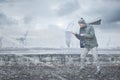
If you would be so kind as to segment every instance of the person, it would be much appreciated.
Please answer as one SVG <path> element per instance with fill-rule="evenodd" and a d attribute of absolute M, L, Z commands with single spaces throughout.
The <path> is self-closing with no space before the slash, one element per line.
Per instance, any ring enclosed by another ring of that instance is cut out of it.
<path fill-rule="evenodd" d="M 94 28 L 90 25 L 87 24 L 83 18 L 81 18 L 78 22 L 78 23 L 80 27 L 79 34 L 75 33 L 73 33 L 76 37 L 76 38 L 80 40 L 80 46 L 84 51 L 85 52 L 81 53 L 81 69 L 84 69 L 85 67 L 85 59 L 87 54 L 91 51 L 93 55 L 94 59 L 94 62 L 97 68 L 97 73 L 100 72 L 100 67 L 98 61 L 97 47 L 98 47 L 97 39 L 96 38 Z"/>

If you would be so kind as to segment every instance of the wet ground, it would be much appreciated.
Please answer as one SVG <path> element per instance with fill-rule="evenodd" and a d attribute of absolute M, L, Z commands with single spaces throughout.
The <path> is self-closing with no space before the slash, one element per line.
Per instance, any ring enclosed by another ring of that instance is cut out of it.
<path fill-rule="evenodd" d="M 3 65 L 5 66 L 0 66 L 0 80 L 120 80 L 120 65 L 101 65 L 101 69 L 100 73 L 96 74 L 96 67 L 93 65 L 88 65 L 84 68 L 86 69 L 80 70 L 80 66 L 76 65 L 58 65 L 60 66 L 56 65 L 30 65 L 30 66 L 14 64 L 15 65 L 10 66 L 6 65 L 7 66 Z"/>

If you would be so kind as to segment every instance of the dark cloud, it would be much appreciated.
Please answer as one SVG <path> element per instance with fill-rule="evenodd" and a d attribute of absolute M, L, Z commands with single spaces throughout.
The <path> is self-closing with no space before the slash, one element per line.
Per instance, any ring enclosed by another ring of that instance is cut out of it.
<path fill-rule="evenodd" d="M 102 25 L 103 23 L 105 27 L 106 25 L 106 27 L 111 25 L 114 24 L 114 25 L 118 22 L 120 22 L 120 7 L 119 3 L 120 5 L 120 0 L 98 0 L 94 1 L 92 0 L 90 1 L 86 2 L 88 1 L 84 2 L 87 3 L 81 7 L 83 7 L 83 11 L 85 11 L 82 13 L 86 13 L 83 15 L 94 17 L 98 17 L 102 19 Z M 86 9 L 88 10 L 84 10 L 84 7 L 88 8 Z M 88 4 L 88 6 L 84 6 L 87 4 Z M 120 25 L 115 25 L 118 26 Z M 96 5 L 98 6 L 95 6 Z"/>
<path fill-rule="evenodd" d="M 25 1 L 25 0 L 0 0 L 0 3 L 7 3 L 7 2 L 18 2 L 18 1 Z M 27 1 L 27 0 L 26 0 Z M 30 0 L 29 0 L 30 1 Z"/>
<path fill-rule="evenodd" d="M 103 15 L 104 18 L 107 23 L 115 23 L 120 21 L 120 9 L 118 8 L 117 10 L 113 10 L 109 11 L 109 13 Z"/>
<path fill-rule="evenodd" d="M 110 10 L 105 12 L 101 12 L 102 16 L 101 19 L 102 17 L 102 25 L 100 27 L 101 29 L 106 30 L 118 31 L 120 28 L 120 24 L 118 24 L 120 21 L 120 15 L 119 17 L 120 12 L 119 8 L 114 8 L 116 9 L 112 9 Z"/>
<path fill-rule="evenodd" d="M 9 3 L 10 1 L 10 3 L 16 0 L 0 0 L 0 4 L 5 3 Z"/>
<path fill-rule="evenodd" d="M 57 11 L 57 14 L 60 16 L 62 16 L 70 14 L 75 11 L 79 9 L 80 7 L 79 2 L 78 4 L 78 0 L 73 0 L 75 1 L 70 1 L 60 5 L 60 7 Z"/>
<path fill-rule="evenodd" d="M 7 2 L 9 0 L 0 0 L 0 3 Z"/>
<path fill-rule="evenodd" d="M 103 7 L 101 7 L 100 11 L 98 11 L 98 15 L 101 15 L 101 17 L 103 18 L 104 21 L 105 21 L 104 23 L 111 24 L 111 23 L 115 23 L 120 21 L 120 7 L 119 4 L 120 4 L 120 1 L 117 1 L 117 0 L 114 1 L 108 0 L 107 1 L 103 1 L 104 3 L 101 6 L 103 6 Z M 107 2 L 108 1 L 108 4 L 106 4 Z M 100 13 L 99 13 L 100 12 Z"/>

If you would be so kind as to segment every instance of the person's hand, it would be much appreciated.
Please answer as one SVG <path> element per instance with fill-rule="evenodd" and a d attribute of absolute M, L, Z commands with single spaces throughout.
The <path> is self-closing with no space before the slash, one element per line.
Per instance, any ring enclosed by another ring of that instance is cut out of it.
<path fill-rule="evenodd" d="M 77 34 L 73 32 L 72 32 L 73 35 Z"/>
<path fill-rule="evenodd" d="M 80 36 L 84 36 L 84 34 L 80 34 Z"/>

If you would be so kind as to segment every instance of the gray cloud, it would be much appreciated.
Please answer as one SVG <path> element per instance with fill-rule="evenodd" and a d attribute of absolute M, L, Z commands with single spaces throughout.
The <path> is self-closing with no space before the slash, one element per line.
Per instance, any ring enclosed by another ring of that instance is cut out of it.
<path fill-rule="evenodd" d="M 107 14 L 103 15 L 105 20 L 106 20 L 106 22 L 110 23 L 114 23 L 120 21 L 120 9 L 119 8 L 116 10 L 112 10 Z"/>
<path fill-rule="evenodd" d="M 28 16 L 26 16 L 23 18 L 24 24 L 30 24 L 32 20 L 32 17 Z"/>
<path fill-rule="evenodd" d="M 16 1 L 17 0 L 0 0 L 0 4 L 12 3 Z"/>
<path fill-rule="evenodd" d="M 91 19 L 98 18 L 96 19 L 101 18 L 102 20 L 102 26 L 101 24 L 100 29 L 104 29 L 107 30 L 111 29 L 109 30 L 113 29 L 115 30 L 116 29 L 120 29 L 120 25 L 117 23 L 120 22 L 120 7 L 119 3 L 120 5 L 120 0 L 95 0 L 97 1 L 92 0 L 88 1 L 89 0 L 82 0 L 80 5 L 82 5 L 81 8 L 82 15 L 86 17 L 85 18 Z"/>
<path fill-rule="evenodd" d="M 9 2 L 11 3 L 11 2 L 20 2 L 20 1 L 25 1 L 25 0 L 0 0 L 0 3 L 9 3 Z M 26 0 L 27 2 L 28 0 Z M 30 1 L 30 0 L 29 0 Z"/>
<path fill-rule="evenodd" d="M 101 14 L 101 17 L 104 19 L 102 20 L 106 22 L 103 22 L 107 24 L 115 23 L 120 21 L 120 4 L 119 6 L 120 2 L 120 1 L 116 0 L 112 1 L 110 0 L 106 0 L 108 1 L 103 1 L 103 3 L 104 4 L 100 5 L 104 7 L 101 7 L 100 11 L 97 12 L 100 12 L 99 15 Z"/>
<path fill-rule="evenodd" d="M 74 0 L 70 1 L 72 0 L 69 1 L 65 3 L 60 5 L 58 11 L 57 9 L 57 14 L 60 16 L 62 16 L 70 14 L 75 11 L 79 9 L 80 7 L 79 2 L 78 4 L 78 0 L 76 0 L 72 1 Z"/>
<path fill-rule="evenodd" d="M 0 25 L 10 25 L 17 24 L 17 21 L 7 17 L 4 13 L 0 13 Z"/>
<path fill-rule="evenodd" d="M 0 3 L 7 2 L 9 0 L 0 0 Z"/>

